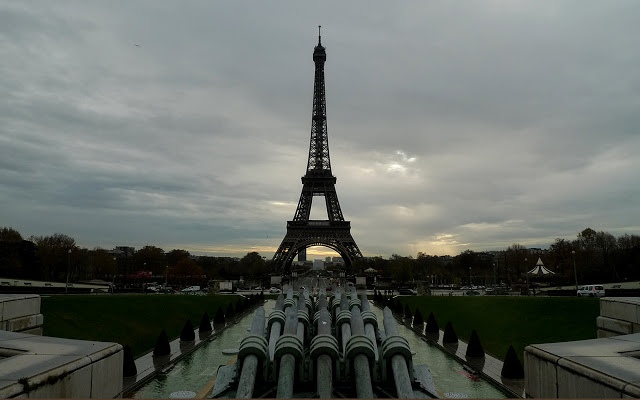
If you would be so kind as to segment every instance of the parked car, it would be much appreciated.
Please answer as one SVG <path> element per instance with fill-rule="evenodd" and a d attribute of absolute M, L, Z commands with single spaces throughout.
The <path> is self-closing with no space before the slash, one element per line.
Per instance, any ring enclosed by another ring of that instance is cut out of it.
<path fill-rule="evenodd" d="M 577 296 L 580 297 L 601 297 L 605 296 L 605 290 L 603 286 L 604 285 L 587 285 L 583 286 L 577 290 Z"/>
<path fill-rule="evenodd" d="M 257 286 L 252 289 L 256 290 L 263 290 L 263 287 L 261 286 Z"/>
<path fill-rule="evenodd" d="M 413 289 L 409 288 L 402 288 L 404 289 L 399 289 L 399 294 L 402 295 L 417 295 L 417 291 Z"/>
<path fill-rule="evenodd" d="M 269 290 L 269 293 L 281 293 L 281 290 L 280 289 L 275 287 L 271 287 Z"/>
<path fill-rule="evenodd" d="M 468 296 L 475 296 L 480 295 L 480 292 L 476 290 L 468 290 L 464 293 Z"/>

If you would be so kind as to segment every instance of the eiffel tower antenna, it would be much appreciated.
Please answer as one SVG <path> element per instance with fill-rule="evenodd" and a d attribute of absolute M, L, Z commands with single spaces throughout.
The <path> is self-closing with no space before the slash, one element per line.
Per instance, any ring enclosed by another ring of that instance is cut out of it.
<path fill-rule="evenodd" d="M 347 266 L 362 255 L 350 232 L 350 221 L 345 221 L 340 206 L 335 187 L 336 177 L 332 175 L 329 151 L 327 128 L 324 68 L 326 57 L 325 48 L 321 45 L 320 26 L 318 26 L 318 45 L 314 48 L 313 57 L 315 68 L 314 90 L 310 144 L 306 174 L 301 178 L 303 186 L 299 202 L 293 220 L 287 222 L 287 232 L 273 258 L 277 268 L 282 268 L 284 272 L 289 269 L 292 262 L 297 253 L 311 246 L 325 246 L 334 250 L 341 255 Z M 313 197 L 324 196 L 328 220 L 309 220 Z"/>

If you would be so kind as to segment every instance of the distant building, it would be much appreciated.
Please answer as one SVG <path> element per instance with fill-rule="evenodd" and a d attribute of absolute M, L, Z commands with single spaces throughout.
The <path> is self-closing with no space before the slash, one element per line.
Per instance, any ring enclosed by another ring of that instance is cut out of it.
<path fill-rule="evenodd" d="M 330 261 L 331 263 L 331 257 L 329 256 L 325 258 L 325 262 L 329 263 Z"/>
<path fill-rule="evenodd" d="M 542 254 L 546 254 L 548 251 L 549 250 L 538 248 L 528 248 L 529 254 L 538 254 L 538 255 Z"/>
<path fill-rule="evenodd" d="M 298 261 L 301 262 L 305 262 L 307 260 L 306 253 L 306 248 L 302 250 L 298 253 Z"/>
<path fill-rule="evenodd" d="M 344 261 L 342 257 L 333 257 L 332 260 L 333 263 L 340 263 L 344 264 Z"/>
<path fill-rule="evenodd" d="M 134 247 L 122 246 L 117 246 L 112 250 L 108 252 L 116 256 L 129 257 L 133 256 L 135 252 L 135 248 Z"/>
<path fill-rule="evenodd" d="M 321 259 L 314 259 L 313 265 L 313 269 L 316 270 L 320 270 L 324 269 L 324 261 Z"/>

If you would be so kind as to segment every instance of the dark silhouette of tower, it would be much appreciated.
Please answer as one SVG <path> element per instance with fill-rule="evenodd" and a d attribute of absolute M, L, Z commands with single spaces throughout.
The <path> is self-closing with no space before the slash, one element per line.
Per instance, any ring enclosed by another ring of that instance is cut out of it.
<path fill-rule="evenodd" d="M 287 222 L 287 232 L 273 258 L 277 267 L 288 269 L 296 254 L 307 247 L 319 245 L 329 247 L 340 254 L 348 266 L 356 259 L 363 257 L 350 232 L 350 221 L 345 221 L 340 206 L 335 188 L 336 178 L 332 175 L 329 151 L 327 128 L 324 71 L 324 64 L 326 60 L 325 48 L 321 44 L 320 30 L 318 45 L 314 48 L 313 59 L 315 66 L 314 92 L 310 146 L 306 173 L 302 178 L 303 189 L 300 198 L 293 220 Z M 309 220 L 313 196 L 324 196 L 328 216 L 327 220 Z"/>

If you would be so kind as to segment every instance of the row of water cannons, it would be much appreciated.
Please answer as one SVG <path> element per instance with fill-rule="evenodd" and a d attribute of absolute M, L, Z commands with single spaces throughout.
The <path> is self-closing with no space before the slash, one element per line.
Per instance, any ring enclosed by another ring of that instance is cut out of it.
<path fill-rule="evenodd" d="M 279 295 L 273 311 L 266 317 L 264 307 L 259 307 L 254 316 L 249 334 L 241 342 L 236 363 L 219 368 L 215 385 L 211 397 L 254 398 L 260 397 L 283 398 L 317 397 L 322 398 L 345 397 L 370 398 L 376 397 L 397 398 L 437 398 L 436 392 L 428 365 L 413 365 L 412 353 L 407 339 L 399 335 L 397 322 L 389 308 L 384 309 L 382 326 L 378 321 L 365 294 L 358 296 L 355 290 L 348 292 L 336 291 L 331 297 L 322 289 L 316 298 L 311 298 L 308 289 L 300 292 L 290 289 L 285 296 Z"/>

